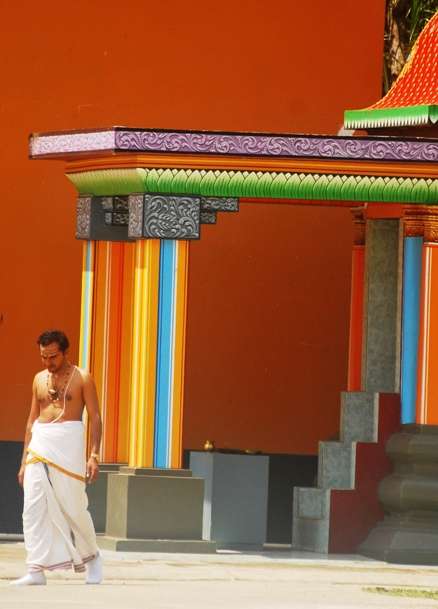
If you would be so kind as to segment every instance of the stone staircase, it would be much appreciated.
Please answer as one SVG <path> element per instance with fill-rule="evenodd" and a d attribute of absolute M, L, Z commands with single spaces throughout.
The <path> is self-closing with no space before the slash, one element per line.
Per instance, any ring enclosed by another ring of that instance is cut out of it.
<path fill-rule="evenodd" d="M 390 435 L 398 431 L 400 424 L 400 410 L 399 395 L 367 392 L 343 392 L 341 398 L 340 442 L 320 442 L 319 452 L 317 488 L 294 488 L 292 549 L 323 553 L 334 552 L 354 552 L 377 521 L 383 518 L 383 511 L 378 500 L 378 484 L 393 468 L 384 450 Z"/>

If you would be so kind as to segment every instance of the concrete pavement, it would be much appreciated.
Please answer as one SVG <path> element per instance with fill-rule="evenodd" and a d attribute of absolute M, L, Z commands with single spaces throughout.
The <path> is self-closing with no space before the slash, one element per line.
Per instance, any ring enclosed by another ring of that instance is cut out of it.
<path fill-rule="evenodd" d="M 120 553 L 103 551 L 105 579 L 101 586 L 85 586 L 83 575 L 61 571 L 48 574 L 48 586 L 13 589 L 8 582 L 24 573 L 24 550 L 23 543 L 0 543 L 0 609 L 46 609 L 55 608 L 126 609 L 217 609 L 355 609 L 365 607 L 369 609 L 438 607 L 438 601 L 419 598 L 402 598 L 367 592 L 366 587 L 408 587 L 438 590 L 438 567 L 391 565 L 357 556 L 319 556 L 314 554 L 277 551 L 256 553 L 222 552 L 211 555 Z"/>

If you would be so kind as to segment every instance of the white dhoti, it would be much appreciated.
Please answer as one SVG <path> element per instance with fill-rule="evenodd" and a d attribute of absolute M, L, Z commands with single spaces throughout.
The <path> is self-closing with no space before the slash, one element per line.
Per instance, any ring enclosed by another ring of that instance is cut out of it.
<path fill-rule="evenodd" d="M 70 421 L 44 424 L 36 421 L 32 429 L 32 438 L 28 448 L 28 457 L 24 478 L 24 494 L 23 527 L 28 568 L 29 572 L 48 570 L 73 568 L 79 572 L 84 571 L 86 563 L 96 557 L 98 552 L 94 527 L 88 508 L 88 500 L 85 489 L 85 452 L 84 427 L 82 421 Z"/>

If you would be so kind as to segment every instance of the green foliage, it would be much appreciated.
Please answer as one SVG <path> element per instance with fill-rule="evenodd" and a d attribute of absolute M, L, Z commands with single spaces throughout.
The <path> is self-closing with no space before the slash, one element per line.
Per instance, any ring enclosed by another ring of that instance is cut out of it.
<path fill-rule="evenodd" d="M 438 0 L 386 0 L 386 16 L 383 83 L 383 92 L 387 92 L 400 73 L 418 36 L 428 21 L 438 9 Z"/>
<path fill-rule="evenodd" d="M 408 12 L 409 26 L 409 43 L 411 47 L 424 27 L 426 23 L 438 9 L 438 0 L 411 0 Z"/>

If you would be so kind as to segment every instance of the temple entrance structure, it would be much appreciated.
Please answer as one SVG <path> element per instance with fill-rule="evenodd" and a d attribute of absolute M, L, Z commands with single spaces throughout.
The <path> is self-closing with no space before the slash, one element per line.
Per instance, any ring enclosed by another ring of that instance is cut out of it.
<path fill-rule="evenodd" d="M 371 109 L 346 112 L 345 128 L 368 129 L 368 134 L 331 137 L 303 135 L 169 131 L 115 127 L 103 130 L 32 135 L 31 158 L 64 160 L 67 176 L 78 190 L 76 237 L 84 241 L 80 365 L 90 368 L 98 383 L 104 422 L 103 461 L 128 464 L 109 476 L 107 531 L 108 547 L 144 548 L 151 539 L 199 540 L 199 517 L 202 489 L 181 467 L 181 437 L 184 371 L 187 279 L 190 240 L 202 238 L 202 225 L 215 223 L 218 214 L 238 211 L 240 202 L 262 201 L 272 204 L 343 206 L 351 208 L 356 229 L 353 247 L 348 391 L 343 395 L 340 441 L 321 443 L 317 488 L 295 490 L 293 547 L 318 551 L 353 551 L 362 543 L 363 552 L 396 560 L 430 558 L 438 545 L 432 522 L 438 510 L 435 494 L 425 495 L 430 467 L 423 466 L 424 481 L 419 482 L 420 504 L 412 491 L 412 501 L 405 502 L 401 489 L 412 483 L 409 472 L 418 470 L 415 455 L 423 450 L 423 461 L 437 461 L 426 452 L 436 445 L 433 425 L 438 424 L 438 358 L 434 356 L 438 339 L 437 268 L 438 216 L 434 208 L 438 200 L 437 78 L 436 61 L 438 19 L 436 15 L 424 30 L 405 69 L 389 94 Z M 410 465 L 400 469 L 398 479 L 380 487 L 385 508 L 397 514 L 382 532 L 370 530 L 384 515 L 378 496 L 379 483 L 393 468 L 384 448 L 390 436 L 399 430 L 400 422 L 411 425 L 398 441 L 395 459 Z M 159 498 L 163 492 L 174 497 L 180 523 L 175 530 L 171 505 L 148 515 L 149 529 L 142 527 L 137 505 L 142 492 Z M 413 555 L 415 531 L 422 531 L 431 541 Z M 168 519 L 167 530 L 158 522 Z"/>

